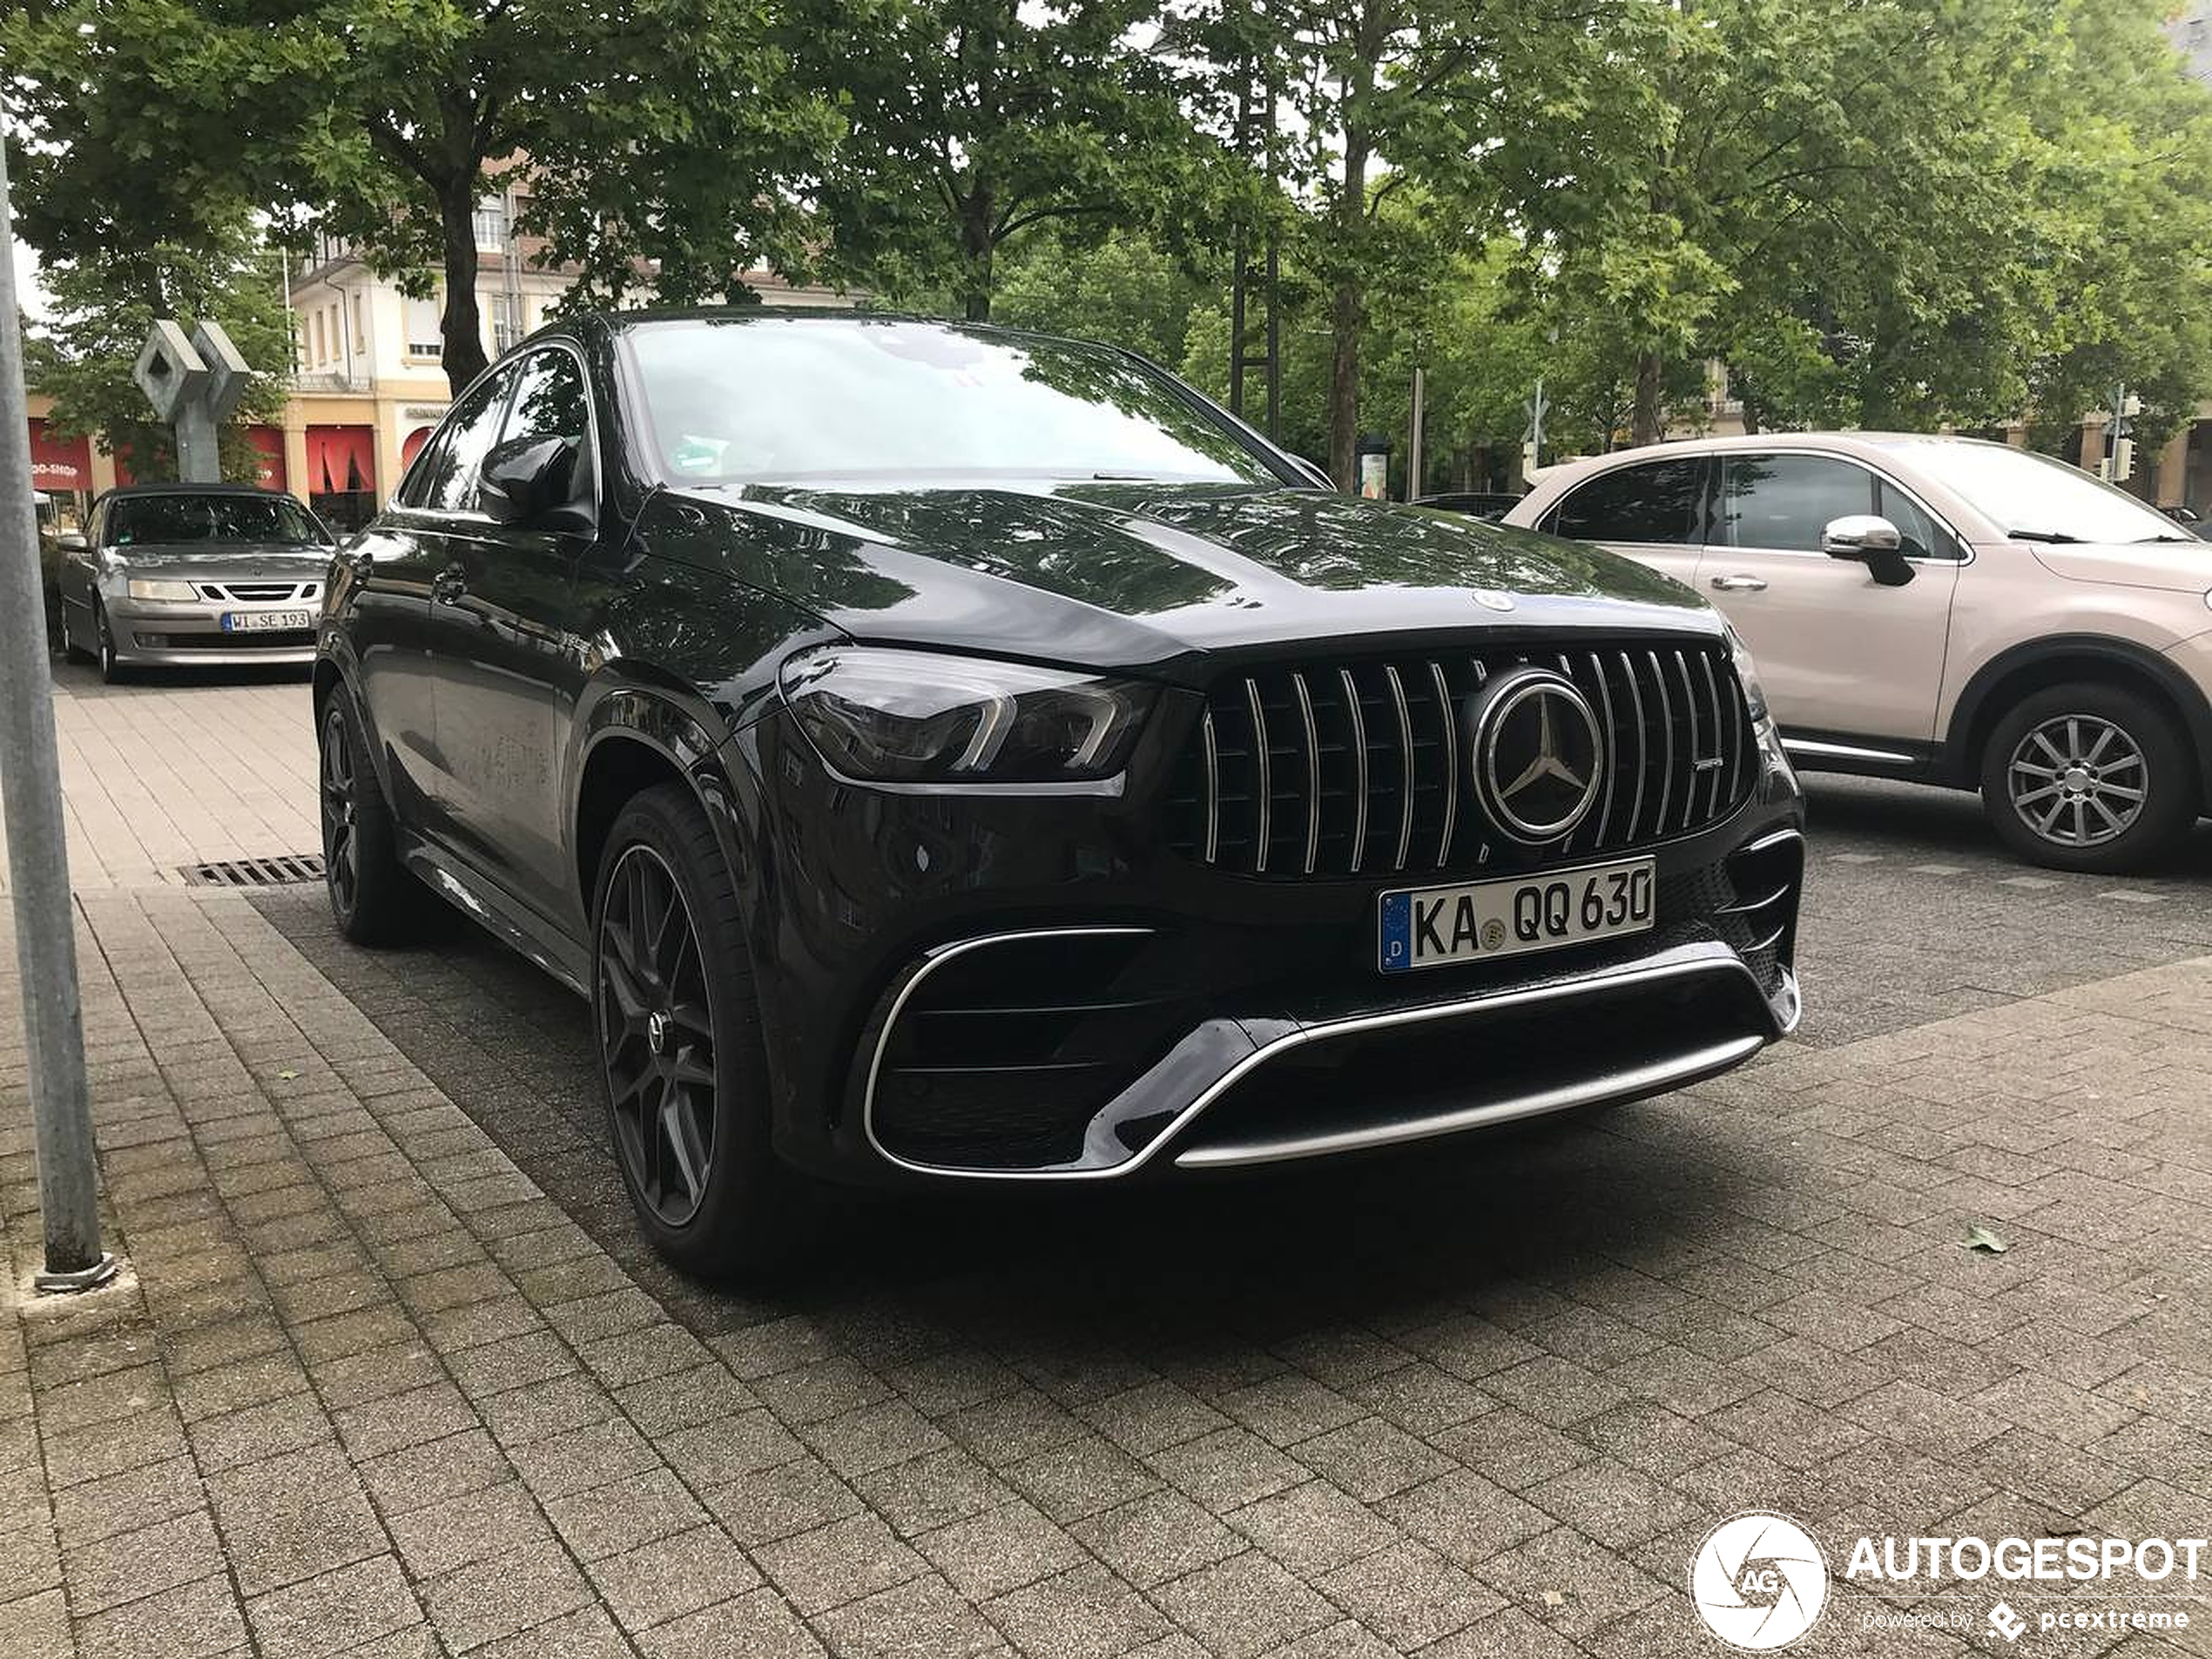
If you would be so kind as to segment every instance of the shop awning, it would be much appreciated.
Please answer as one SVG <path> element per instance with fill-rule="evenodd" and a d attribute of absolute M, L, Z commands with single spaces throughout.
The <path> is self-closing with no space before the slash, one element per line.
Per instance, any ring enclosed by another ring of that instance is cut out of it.
<path fill-rule="evenodd" d="M 280 428 L 266 425 L 256 425 L 247 428 L 247 436 L 261 458 L 256 480 L 263 488 L 282 490 L 287 488 L 284 435 Z"/>
<path fill-rule="evenodd" d="M 83 436 L 64 439 L 51 433 L 44 418 L 32 417 L 29 420 L 31 481 L 35 488 L 49 490 L 88 490 L 92 488 L 89 439 Z"/>
<path fill-rule="evenodd" d="M 306 429 L 307 474 L 306 487 L 311 496 L 370 491 L 375 488 L 373 429 L 366 426 L 309 426 Z"/>

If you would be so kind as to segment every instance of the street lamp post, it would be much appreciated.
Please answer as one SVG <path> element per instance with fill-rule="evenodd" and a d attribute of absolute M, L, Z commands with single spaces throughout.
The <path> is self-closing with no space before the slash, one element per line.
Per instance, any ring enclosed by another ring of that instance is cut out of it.
<path fill-rule="evenodd" d="M 24 1016 L 44 1248 L 44 1269 L 34 1280 L 41 1291 L 77 1291 L 103 1284 L 117 1271 L 114 1259 L 102 1251 L 97 1196 L 97 1167 L 83 1047 L 81 1012 L 34 508 L 4 143 L 0 141 L 0 794 L 3 794 L 17 960 Z"/>

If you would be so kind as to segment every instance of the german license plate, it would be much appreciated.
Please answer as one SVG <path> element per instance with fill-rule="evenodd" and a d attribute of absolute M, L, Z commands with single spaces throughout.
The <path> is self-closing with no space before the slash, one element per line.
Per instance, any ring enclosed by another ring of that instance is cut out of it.
<path fill-rule="evenodd" d="M 290 631 L 311 630 L 314 624 L 314 613 L 306 610 L 280 610 L 223 613 L 222 626 L 226 632 Z"/>
<path fill-rule="evenodd" d="M 1380 970 L 1392 973 L 1549 949 L 1649 930 L 1656 924 L 1655 860 L 1645 858 L 1485 882 L 1390 891 L 1380 895 L 1379 952 Z"/>

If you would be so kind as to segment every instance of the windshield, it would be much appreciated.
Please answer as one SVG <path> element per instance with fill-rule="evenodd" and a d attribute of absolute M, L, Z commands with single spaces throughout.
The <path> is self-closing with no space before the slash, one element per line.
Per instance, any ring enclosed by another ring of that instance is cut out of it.
<path fill-rule="evenodd" d="M 2193 539 L 2177 524 L 2140 501 L 2060 461 L 2028 451 L 1988 442 L 1907 442 L 1888 447 L 1915 451 L 1912 457 L 2011 536 L 2026 540 L 2114 543 Z"/>
<path fill-rule="evenodd" d="M 668 477 L 707 484 L 964 474 L 1009 474 L 1069 479 L 1126 478 L 1278 484 L 1285 481 L 1237 435 L 1185 399 L 1170 380 L 1113 351 L 1068 342 L 1005 337 L 950 326 L 899 320 L 762 318 L 739 320 L 671 320 L 642 323 L 626 334 L 659 471 Z"/>
<path fill-rule="evenodd" d="M 122 496 L 111 502 L 107 542 L 114 546 L 206 543 L 323 544 L 329 539 L 316 521 L 295 501 L 288 496 L 215 494 L 180 494 L 171 496 Z"/>

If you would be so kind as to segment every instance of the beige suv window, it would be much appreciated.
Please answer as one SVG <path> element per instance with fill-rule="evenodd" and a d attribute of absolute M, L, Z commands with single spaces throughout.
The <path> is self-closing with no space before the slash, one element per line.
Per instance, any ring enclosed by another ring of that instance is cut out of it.
<path fill-rule="evenodd" d="M 1875 511 L 1873 475 L 1853 463 L 1830 457 L 1778 453 L 1768 455 L 1730 456 L 1725 461 L 1721 543 L 1738 548 L 1819 553 L 1824 527 L 1837 518 Z"/>

